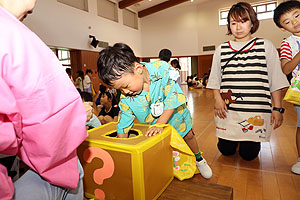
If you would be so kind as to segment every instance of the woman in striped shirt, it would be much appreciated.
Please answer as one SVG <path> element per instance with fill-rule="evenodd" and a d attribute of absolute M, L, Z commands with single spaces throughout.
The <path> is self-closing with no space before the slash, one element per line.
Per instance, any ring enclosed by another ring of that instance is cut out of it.
<path fill-rule="evenodd" d="M 257 157 L 261 147 L 260 142 L 268 142 L 270 138 L 272 127 L 275 129 L 282 125 L 283 115 L 281 89 L 289 86 L 287 79 L 281 70 L 279 58 L 276 49 L 270 41 L 263 39 L 255 38 L 251 35 L 256 32 L 259 26 L 259 22 L 255 12 L 249 3 L 241 2 L 232 6 L 227 17 L 228 25 L 228 35 L 233 35 L 234 39 L 219 46 L 214 54 L 212 68 L 207 88 L 212 89 L 214 93 L 215 103 L 215 111 L 216 133 L 218 140 L 218 148 L 222 154 L 227 156 L 235 154 L 238 144 L 240 144 L 239 149 L 239 153 L 242 158 L 250 161 Z M 271 96 L 273 100 L 273 106 L 271 100 Z"/>

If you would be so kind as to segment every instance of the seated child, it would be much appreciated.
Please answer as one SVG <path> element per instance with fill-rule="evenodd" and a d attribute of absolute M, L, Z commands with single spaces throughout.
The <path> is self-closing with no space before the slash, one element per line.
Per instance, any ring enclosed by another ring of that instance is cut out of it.
<path fill-rule="evenodd" d="M 187 76 L 187 84 L 189 88 L 193 86 L 192 80 L 192 76 Z"/>
<path fill-rule="evenodd" d="M 101 124 L 99 120 L 96 115 L 92 112 L 93 110 L 93 99 L 91 94 L 87 92 L 80 92 L 80 95 L 84 104 L 84 107 L 86 111 L 87 115 L 87 120 L 86 125 L 88 130 L 89 129 L 95 128 L 101 126 Z"/>
<path fill-rule="evenodd" d="M 101 95 L 101 97 L 100 102 L 102 106 L 102 108 L 98 116 L 99 121 L 100 119 L 101 124 L 105 124 L 111 122 L 117 122 L 118 118 L 118 115 L 120 110 L 115 99 L 115 98 L 114 94 L 110 92 L 110 90 L 109 90 L 105 92 Z"/>
<path fill-rule="evenodd" d="M 97 106 L 102 104 L 100 102 L 101 96 L 107 89 L 107 87 L 101 84 L 99 86 L 99 90 L 97 95 L 96 102 L 95 102 Z"/>
<path fill-rule="evenodd" d="M 198 80 L 200 79 L 196 78 L 194 84 L 193 83 L 195 89 L 196 88 L 203 88 L 202 81 L 203 80 Z"/>
<path fill-rule="evenodd" d="M 172 76 L 171 70 L 175 70 L 166 61 L 158 61 L 151 63 L 139 63 L 139 61 L 130 47 L 122 43 L 117 43 L 112 47 L 108 47 L 100 52 L 97 63 L 99 76 L 102 81 L 116 89 L 120 89 L 123 94 L 120 101 L 120 114 L 119 121 L 117 125 L 117 137 L 128 137 L 128 133 L 133 125 L 135 117 L 143 124 L 169 124 L 174 127 L 185 141 L 195 155 L 197 166 L 202 176 L 207 179 L 212 176 L 212 171 L 206 161 L 202 156 L 199 149 L 197 141 L 192 130 L 192 119 L 189 111 L 186 106 L 186 99 L 180 87 L 176 82 L 176 77 Z M 153 136 L 162 132 L 163 128 L 158 126 L 151 126 L 145 133 L 146 136 Z"/>

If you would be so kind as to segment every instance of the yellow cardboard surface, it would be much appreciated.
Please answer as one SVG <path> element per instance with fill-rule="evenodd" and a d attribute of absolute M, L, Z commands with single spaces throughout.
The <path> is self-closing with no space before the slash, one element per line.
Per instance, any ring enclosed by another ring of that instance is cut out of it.
<path fill-rule="evenodd" d="M 145 131 L 148 129 L 148 125 L 135 124 L 132 129 L 138 132 L 139 136 L 128 138 L 118 138 L 106 136 L 116 131 L 116 123 L 110 123 L 88 131 L 89 135 L 85 142 L 78 148 L 78 156 L 84 169 L 84 185 L 85 195 L 89 198 L 94 198 L 110 200 L 115 199 L 120 200 L 124 199 L 133 200 L 141 200 L 156 199 L 164 190 L 173 179 L 173 172 L 172 149 L 170 145 L 173 128 L 170 126 L 165 127 L 162 133 L 155 136 L 149 137 L 144 136 Z"/>

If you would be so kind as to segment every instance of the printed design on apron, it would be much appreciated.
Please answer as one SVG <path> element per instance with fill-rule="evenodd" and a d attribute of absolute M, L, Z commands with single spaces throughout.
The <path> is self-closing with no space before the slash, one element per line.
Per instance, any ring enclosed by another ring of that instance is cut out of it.
<path fill-rule="evenodd" d="M 235 96 L 232 95 L 232 90 L 228 90 L 227 93 L 223 92 L 221 94 L 222 99 L 223 99 L 227 106 L 228 108 L 231 103 L 235 103 L 237 99 L 241 98 L 239 99 L 243 100 L 243 98 L 241 94 L 239 94 Z M 235 97 L 235 99 L 232 99 L 232 97 Z"/>
<path fill-rule="evenodd" d="M 257 115 L 258 116 L 251 117 L 246 120 L 241 121 L 236 124 L 239 124 L 241 127 L 242 132 L 246 134 L 247 133 L 250 131 L 254 130 L 255 128 L 259 128 L 255 130 L 256 135 L 257 134 L 261 134 L 259 136 L 260 138 L 264 138 L 267 136 L 265 135 L 266 129 L 264 128 L 256 127 L 259 126 L 264 126 L 264 120 L 261 116 Z"/>

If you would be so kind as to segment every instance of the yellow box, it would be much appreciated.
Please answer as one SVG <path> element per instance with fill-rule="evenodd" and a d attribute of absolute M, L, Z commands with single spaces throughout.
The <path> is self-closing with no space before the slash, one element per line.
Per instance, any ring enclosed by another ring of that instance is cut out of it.
<path fill-rule="evenodd" d="M 148 129 L 149 125 L 135 124 L 131 130 L 138 131 L 138 136 L 127 138 L 119 138 L 107 136 L 116 131 L 116 123 L 112 122 L 89 131 L 89 137 L 82 143 L 78 149 L 78 155 L 84 170 L 84 185 L 85 197 L 110 200 L 145 200 L 156 199 L 166 188 L 173 179 L 173 170 L 172 149 L 170 146 L 172 127 L 170 126 L 165 127 L 162 133 L 155 136 L 149 137 L 144 136 L 145 131 Z"/>

